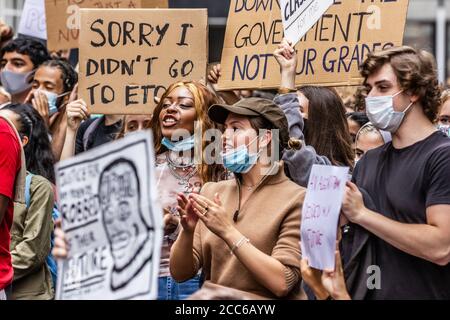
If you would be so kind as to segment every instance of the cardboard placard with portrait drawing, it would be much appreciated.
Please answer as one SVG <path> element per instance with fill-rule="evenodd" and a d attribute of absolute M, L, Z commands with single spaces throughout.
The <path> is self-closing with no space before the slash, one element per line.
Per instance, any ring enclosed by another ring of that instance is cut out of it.
<path fill-rule="evenodd" d="M 158 199 L 155 180 L 153 143 L 150 132 L 142 131 L 91 150 L 73 158 L 58 163 L 56 168 L 59 209 L 62 217 L 62 227 L 70 245 L 67 259 L 59 262 L 56 298 L 64 300 L 80 300 L 153 299 L 157 298 L 157 288 L 163 233 L 162 211 Z"/>

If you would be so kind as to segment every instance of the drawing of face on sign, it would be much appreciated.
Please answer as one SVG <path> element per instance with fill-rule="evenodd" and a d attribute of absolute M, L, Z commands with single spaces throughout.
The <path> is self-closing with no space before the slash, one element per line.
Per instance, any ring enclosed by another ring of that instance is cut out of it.
<path fill-rule="evenodd" d="M 131 161 L 124 159 L 117 159 L 106 167 L 100 176 L 99 189 L 100 206 L 103 214 L 103 222 L 110 247 L 114 264 L 111 277 L 111 289 L 116 290 L 126 286 L 128 282 L 138 275 L 145 266 L 151 259 L 152 255 L 152 246 L 154 235 L 154 228 L 153 221 L 144 218 L 141 209 L 141 199 L 139 179 L 135 165 Z"/>

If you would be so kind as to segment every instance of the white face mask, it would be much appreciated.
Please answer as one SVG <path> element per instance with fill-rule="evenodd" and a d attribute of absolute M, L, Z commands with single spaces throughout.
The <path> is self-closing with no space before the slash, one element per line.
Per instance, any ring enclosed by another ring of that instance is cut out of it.
<path fill-rule="evenodd" d="M 367 116 L 376 128 L 394 133 L 396 132 L 402 123 L 405 116 L 410 107 L 413 105 L 413 102 L 410 103 L 406 109 L 402 112 L 395 111 L 393 105 L 393 101 L 394 97 L 398 95 L 404 91 L 401 91 L 391 96 L 368 97 L 365 99 Z"/>

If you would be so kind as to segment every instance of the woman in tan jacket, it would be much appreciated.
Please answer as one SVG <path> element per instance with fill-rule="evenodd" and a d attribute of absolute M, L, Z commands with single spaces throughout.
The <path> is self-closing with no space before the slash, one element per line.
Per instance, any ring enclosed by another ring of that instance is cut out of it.
<path fill-rule="evenodd" d="M 282 150 L 287 147 L 289 138 L 286 119 L 281 109 L 271 101 L 258 98 L 250 98 L 242 100 L 231 106 L 223 105 L 212 105 L 208 112 L 211 119 L 217 123 L 225 125 L 226 130 L 222 137 L 224 149 L 222 156 L 224 166 L 235 174 L 235 179 L 216 183 L 207 183 L 203 187 L 200 195 L 191 194 L 187 199 L 183 194 L 179 194 L 178 199 L 182 230 L 171 251 L 170 270 L 173 277 L 178 281 L 184 281 L 194 277 L 201 267 L 206 281 L 216 285 L 228 287 L 242 291 L 252 298 L 280 298 L 296 294 L 300 280 L 300 212 L 305 189 L 295 184 L 285 176 L 283 163 L 278 161 Z"/>

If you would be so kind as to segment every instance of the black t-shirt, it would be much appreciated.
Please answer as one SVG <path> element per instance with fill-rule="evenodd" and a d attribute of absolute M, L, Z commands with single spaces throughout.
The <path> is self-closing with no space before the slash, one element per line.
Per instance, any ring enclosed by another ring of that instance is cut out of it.
<path fill-rule="evenodd" d="M 360 187 L 365 189 L 371 197 L 379 213 L 393 220 L 410 224 L 427 224 L 426 208 L 437 204 L 450 204 L 450 139 L 441 132 L 436 132 L 425 139 L 403 149 L 395 149 L 391 142 L 383 146 L 368 152 L 358 163 L 353 174 L 353 181 Z M 375 260 L 381 271 L 381 289 L 372 289 L 369 298 L 376 299 L 450 299 L 450 264 L 443 266 L 438 265 L 408 254 L 394 247 L 381 239 L 376 238 L 375 249 Z"/>
<path fill-rule="evenodd" d="M 88 128 L 95 120 L 97 118 L 91 118 L 85 121 L 81 124 L 79 129 L 77 133 L 75 151 L 75 155 L 99 146 L 108 142 L 114 141 L 121 128 L 121 120 L 109 126 L 105 126 L 105 118 L 103 115 L 100 122 L 93 132 L 89 136 L 86 150 L 85 149 L 83 143 L 83 139 L 85 132 Z"/>

